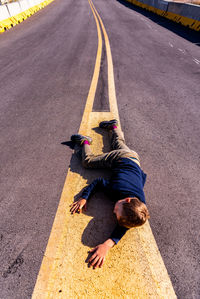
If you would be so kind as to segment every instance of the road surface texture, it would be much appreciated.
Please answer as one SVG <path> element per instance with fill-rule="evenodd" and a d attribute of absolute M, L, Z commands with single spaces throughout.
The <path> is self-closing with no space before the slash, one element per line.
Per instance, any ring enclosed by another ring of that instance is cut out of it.
<path fill-rule="evenodd" d="M 0 280 L 1 298 L 30 298 L 34 288 L 59 202 L 73 150 L 61 143 L 69 140 L 71 134 L 78 131 L 81 121 L 93 73 L 98 42 L 95 21 L 87 1 L 55 0 L 54 2 L 21 24 L 0 36 L 0 106 L 1 154 L 0 185 L 1 191 L 0 214 L 0 257 L 1 271 Z M 199 158 L 200 131 L 199 127 L 200 111 L 200 52 L 198 36 L 189 31 L 185 33 L 178 26 L 121 1 L 109 1 L 93 1 L 102 18 L 108 34 L 112 51 L 118 107 L 122 127 L 128 145 L 139 153 L 142 161 L 142 167 L 148 176 L 145 188 L 147 202 L 151 217 L 150 225 L 169 275 L 178 298 L 198 299 L 200 295 L 199 272 L 199 229 L 200 225 L 199 210 L 199 192 L 200 162 Z M 103 49 L 101 71 L 93 111 L 108 111 L 105 47 Z"/>

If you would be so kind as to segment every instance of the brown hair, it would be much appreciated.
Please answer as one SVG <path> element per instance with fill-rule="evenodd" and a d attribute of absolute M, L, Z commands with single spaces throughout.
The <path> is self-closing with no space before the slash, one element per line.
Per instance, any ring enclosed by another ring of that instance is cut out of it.
<path fill-rule="evenodd" d="M 149 217 L 150 218 L 148 210 L 145 204 L 142 202 L 137 198 L 131 198 L 130 202 L 124 202 L 123 205 L 123 216 L 118 220 L 119 224 L 119 225 L 124 226 L 128 228 L 139 226 L 143 225 L 146 221 Z"/>

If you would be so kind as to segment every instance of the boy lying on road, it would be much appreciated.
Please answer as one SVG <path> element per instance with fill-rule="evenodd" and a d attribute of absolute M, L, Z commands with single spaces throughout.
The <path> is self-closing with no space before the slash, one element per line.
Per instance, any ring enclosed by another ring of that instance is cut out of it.
<path fill-rule="evenodd" d="M 109 121 L 104 121 L 99 124 L 100 128 L 108 130 L 111 136 L 111 143 L 112 151 L 99 155 L 93 155 L 91 151 L 90 145 L 92 141 L 91 137 L 77 134 L 71 136 L 71 140 L 75 143 L 82 146 L 82 163 L 85 168 L 110 168 L 112 171 L 112 175 L 109 181 L 99 177 L 83 190 L 82 197 L 77 201 L 72 204 L 70 210 L 72 214 L 81 212 L 82 208 L 86 208 L 86 203 L 92 193 L 98 190 L 105 192 L 115 203 L 114 210 L 118 223 L 108 240 L 93 249 L 89 252 L 93 253 L 88 262 L 93 268 L 102 267 L 108 250 L 118 243 L 122 237 L 129 228 L 140 226 L 150 217 L 145 202 L 145 197 L 143 189 L 147 175 L 141 170 L 140 165 L 139 157 L 137 153 L 129 149 L 125 142 L 122 131 L 118 128 L 118 124 L 117 120 L 111 120 Z"/>

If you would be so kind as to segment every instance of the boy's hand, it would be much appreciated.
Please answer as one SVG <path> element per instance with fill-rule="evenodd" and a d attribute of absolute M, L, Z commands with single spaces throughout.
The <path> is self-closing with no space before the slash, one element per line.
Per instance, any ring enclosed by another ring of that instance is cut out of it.
<path fill-rule="evenodd" d="M 113 247 L 115 243 L 113 240 L 109 239 L 108 240 L 104 242 L 104 243 L 97 246 L 88 252 L 93 253 L 93 254 L 88 261 L 88 264 L 90 268 L 92 265 L 95 270 L 98 266 L 100 268 L 102 267 L 105 260 L 105 257 L 109 249 Z"/>
<path fill-rule="evenodd" d="M 75 212 L 80 213 L 82 212 L 82 210 L 83 206 L 85 211 L 86 209 L 86 204 L 87 200 L 82 198 L 79 199 L 79 200 L 70 205 L 71 207 L 72 208 L 70 210 L 71 214 L 77 213 Z"/>

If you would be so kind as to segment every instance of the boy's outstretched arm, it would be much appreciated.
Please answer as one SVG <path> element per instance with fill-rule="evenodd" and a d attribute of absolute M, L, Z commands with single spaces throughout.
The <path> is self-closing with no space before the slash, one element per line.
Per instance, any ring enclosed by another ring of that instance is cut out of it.
<path fill-rule="evenodd" d="M 121 239 L 128 229 L 128 228 L 121 226 L 120 226 L 117 224 L 109 239 L 108 239 L 103 243 L 98 245 L 89 252 L 92 253 L 93 253 L 89 260 L 88 261 L 89 267 L 92 266 L 93 266 L 94 269 L 98 267 L 102 267 L 105 260 L 105 257 L 109 249 L 111 249 L 114 245 L 118 243 L 120 239 Z"/>
<path fill-rule="evenodd" d="M 101 190 L 102 192 L 106 192 L 108 184 L 109 184 L 109 181 L 105 179 L 102 178 L 98 178 L 94 180 L 91 184 L 84 188 L 83 192 L 82 193 L 82 198 L 87 199 L 89 199 L 93 193 L 94 194 L 96 191 Z"/>
<path fill-rule="evenodd" d="M 83 198 L 80 198 L 79 200 L 70 205 L 71 209 L 70 210 L 71 214 L 73 214 L 77 212 L 77 213 L 81 213 L 82 212 L 82 208 L 84 208 L 85 211 L 86 209 L 86 204 L 87 200 Z"/>
<path fill-rule="evenodd" d="M 91 184 L 84 188 L 81 198 L 77 201 L 70 205 L 71 209 L 70 210 L 71 214 L 77 213 L 81 213 L 83 206 L 86 211 L 86 203 L 89 198 L 95 192 L 99 190 L 104 191 L 106 191 L 106 189 L 109 183 L 109 181 L 102 178 L 97 178 L 99 179 L 95 179 Z"/>
<path fill-rule="evenodd" d="M 105 260 L 106 255 L 110 248 L 112 248 L 115 244 L 115 243 L 112 239 L 108 239 L 103 243 L 98 245 L 89 252 L 92 253 L 93 253 L 88 262 L 89 268 L 91 265 L 94 269 L 98 267 L 102 267 Z"/>

